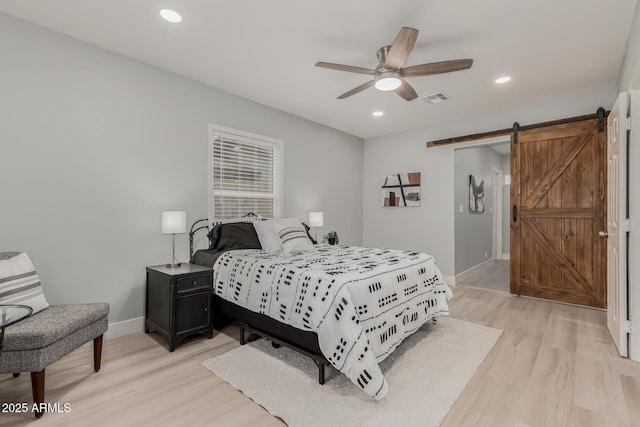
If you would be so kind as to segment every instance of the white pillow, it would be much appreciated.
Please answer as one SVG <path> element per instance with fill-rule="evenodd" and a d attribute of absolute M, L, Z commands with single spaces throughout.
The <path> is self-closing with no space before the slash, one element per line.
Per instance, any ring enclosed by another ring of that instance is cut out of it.
<path fill-rule="evenodd" d="M 282 251 L 282 246 L 279 238 L 270 223 L 271 220 L 266 220 L 264 221 L 257 221 L 253 224 L 260 243 L 263 250 L 273 250 Z"/>
<path fill-rule="evenodd" d="M 14 304 L 25 305 L 31 307 L 34 314 L 48 307 L 49 305 L 44 296 L 41 283 L 33 265 L 30 259 L 26 253 L 20 253 L 8 259 L 0 259 L 0 304 Z"/>
<path fill-rule="evenodd" d="M 277 218 L 268 221 L 270 225 L 278 237 L 283 250 L 287 252 L 313 249 L 314 245 L 309 238 L 305 229 L 300 220 L 296 218 Z"/>

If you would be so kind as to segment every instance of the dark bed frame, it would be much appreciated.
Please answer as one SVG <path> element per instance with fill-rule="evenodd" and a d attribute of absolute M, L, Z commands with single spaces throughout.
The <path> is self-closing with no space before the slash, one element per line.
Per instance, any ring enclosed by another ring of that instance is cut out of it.
<path fill-rule="evenodd" d="M 221 324 L 226 320 L 236 324 L 240 327 L 240 344 L 244 345 L 247 341 L 245 333 L 257 335 L 272 341 L 273 347 L 285 346 L 311 358 L 318 368 L 318 378 L 319 384 L 325 384 L 325 367 L 331 366 L 322 353 L 319 346 L 317 333 L 310 331 L 304 331 L 278 321 L 268 316 L 252 311 L 221 298 L 214 294 L 213 308 L 212 313 L 215 317 L 214 324 Z M 192 226 L 189 233 L 190 247 L 190 258 L 194 255 L 193 244 L 194 235 L 197 231 L 208 228 L 208 219 L 202 219 L 195 222 Z M 199 222 L 207 222 L 207 225 L 196 227 Z M 251 213 L 244 216 L 252 216 Z"/>
<path fill-rule="evenodd" d="M 310 331 L 304 331 L 278 321 L 265 315 L 251 311 L 214 295 L 214 313 L 218 314 L 236 324 L 240 327 L 240 344 L 244 345 L 247 340 L 245 333 L 253 333 L 267 339 L 271 340 L 275 347 L 285 346 L 311 358 L 318 368 L 318 378 L 319 384 L 325 384 L 325 367 L 329 367 L 329 363 L 323 355 L 319 347 L 317 333 Z"/>

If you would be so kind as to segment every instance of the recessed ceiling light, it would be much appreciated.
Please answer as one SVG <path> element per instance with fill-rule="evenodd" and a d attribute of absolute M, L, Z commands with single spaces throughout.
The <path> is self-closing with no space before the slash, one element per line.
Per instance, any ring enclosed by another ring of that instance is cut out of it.
<path fill-rule="evenodd" d="M 375 111 L 371 114 L 375 117 L 380 117 L 384 115 L 384 112 L 380 111 Z"/>
<path fill-rule="evenodd" d="M 169 9 L 162 9 L 160 12 L 161 17 L 167 21 L 170 22 L 174 23 L 178 23 L 182 21 L 182 19 L 181 15 L 177 12 L 173 10 Z"/>
<path fill-rule="evenodd" d="M 511 77 L 507 76 L 502 76 L 504 77 L 497 78 L 495 81 L 496 84 L 503 84 L 509 82 L 511 79 Z"/>

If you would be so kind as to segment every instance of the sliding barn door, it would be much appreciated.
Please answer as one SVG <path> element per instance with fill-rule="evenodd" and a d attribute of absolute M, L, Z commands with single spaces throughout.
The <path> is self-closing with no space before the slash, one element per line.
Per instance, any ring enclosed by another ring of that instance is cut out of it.
<path fill-rule="evenodd" d="M 511 181 L 511 293 L 521 295 L 602 308 L 606 307 L 606 241 L 598 236 L 600 230 L 606 230 L 606 133 L 598 130 L 598 121 L 594 119 L 517 132 L 517 140 L 512 136 Z"/>

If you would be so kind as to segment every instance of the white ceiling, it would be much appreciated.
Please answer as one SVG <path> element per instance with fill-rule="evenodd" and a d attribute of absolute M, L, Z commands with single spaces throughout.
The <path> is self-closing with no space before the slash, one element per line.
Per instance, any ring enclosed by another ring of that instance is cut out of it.
<path fill-rule="evenodd" d="M 448 0 L 326 0 L 320 1 L 286 0 L 185 1 L 169 0 L 0 0 L 0 10 L 71 36 L 143 61 L 246 98 L 364 138 L 456 120 L 476 114 L 504 108 L 515 103 L 617 82 L 637 0 Z M 409 79 L 420 97 L 444 90 L 453 99 L 439 105 L 426 105 L 419 98 L 408 103 L 393 93 L 380 92 L 372 88 L 344 100 L 336 100 L 338 95 L 366 81 L 369 76 L 317 68 L 314 62 L 323 61 L 373 68 L 377 65 L 376 49 L 391 43 L 402 25 L 420 30 L 415 48 L 405 66 L 461 58 L 474 58 L 471 70 Z M 173 8 L 183 15 L 183 23 L 175 25 L 163 21 L 157 12 L 164 7 Z M 511 83 L 500 86 L 493 83 L 493 79 L 506 74 L 513 76 Z M 386 116 L 373 119 L 371 112 L 383 110 Z"/>

